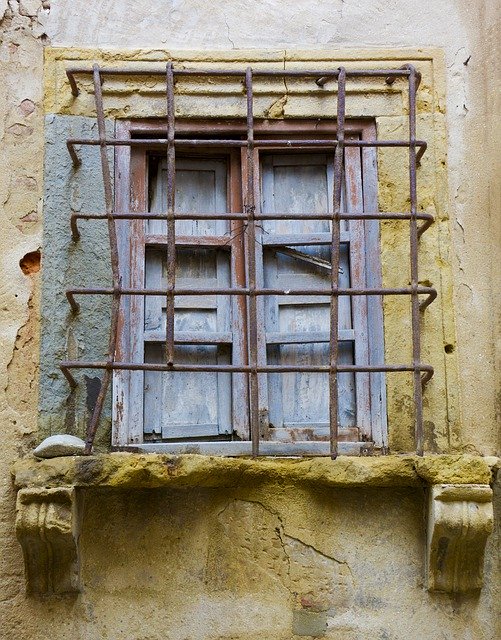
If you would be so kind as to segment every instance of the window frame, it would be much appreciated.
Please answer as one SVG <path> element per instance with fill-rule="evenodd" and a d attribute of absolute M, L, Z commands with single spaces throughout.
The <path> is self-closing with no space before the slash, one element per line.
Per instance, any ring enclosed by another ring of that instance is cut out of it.
<path fill-rule="evenodd" d="M 144 444 L 142 412 L 144 371 L 115 370 L 113 376 L 113 417 L 112 444 L 117 447 Z M 115 211 L 148 211 L 148 153 L 156 149 L 124 145 L 115 147 Z M 386 400 L 385 376 L 383 372 L 355 373 L 358 399 L 364 385 L 365 419 L 358 442 L 372 443 L 377 448 L 386 448 L 387 439 Z M 130 221 L 117 221 L 117 233 L 121 264 L 123 277 L 131 288 L 142 288 L 144 284 L 144 218 Z M 254 126 L 256 138 L 292 136 L 296 139 L 311 136 L 336 138 L 336 120 L 293 119 L 287 120 L 258 120 Z M 360 175 L 351 181 L 360 187 L 350 194 L 356 211 L 360 204 L 362 211 L 378 212 L 376 152 L 374 148 L 346 147 L 345 154 L 359 154 Z M 117 359 L 134 361 L 142 342 L 138 342 L 136 326 L 144 326 L 144 299 L 141 295 L 123 299 L 119 319 Z M 351 299 L 365 307 L 367 365 L 384 363 L 384 338 L 382 296 L 355 296 Z M 360 287 L 378 288 L 382 286 L 382 277 L 378 220 L 357 220 L 367 240 L 364 260 L 357 266 L 362 269 L 358 275 Z M 181 120 L 176 122 L 176 134 L 180 136 L 197 134 L 214 137 L 245 136 L 246 130 L 244 120 Z M 240 211 L 246 183 L 245 170 L 245 152 L 221 147 L 229 158 L 229 203 L 231 212 Z M 116 138 L 125 140 L 137 137 L 165 136 L 167 120 L 116 121 Z M 376 127 L 373 119 L 347 120 L 345 126 L 346 136 L 359 136 L 362 141 L 376 140 Z M 234 285 L 245 286 L 245 267 L 243 259 L 237 260 L 233 256 L 239 252 L 231 250 L 231 272 L 235 274 Z M 238 393 L 248 407 L 246 374 L 232 374 L 233 393 Z M 231 220 L 233 242 L 243 258 L 243 220 Z M 239 422 L 234 422 L 233 431 L 243 438 L 249 438 L 246 414 L 233 411 L 233 417 L 240 415 Z M 235 345 L 244 363 L 246 355 L 246 332 L 242 331 L 241 340 Z M 256 202 L 260 202 L 259 170 L 255 174 Z M 233 305 L 247 305 L 243 296 L 231 296 Z M 256 148 L 255 167 L 260 167 L 259 152 Z M 355 337 L 353 350 L 357 352 L 357 341 Z M 284 146 L 277 146 L 278 151 L 284 151 Z M 266 147 L 267 154 L 275 147 Z M 351 264 L 350 275 L 356 272 Z"/>

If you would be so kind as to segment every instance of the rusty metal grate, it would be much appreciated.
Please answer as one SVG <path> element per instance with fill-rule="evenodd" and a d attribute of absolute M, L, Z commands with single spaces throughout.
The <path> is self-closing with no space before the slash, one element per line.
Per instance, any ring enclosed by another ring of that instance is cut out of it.
<path fill-rule="evenodd" d="M 437 297 L 436 289 L 418 285 L 418 240 L 433 222 L 433 215 L 417 211 L 416 168 L 426 148 L 426 142 L 416 139 L 416 94 L 420 80 L 420 73 L 410 64 L 397 69 L 367 70 L 310 70 L 300 71 L 270 70 L 206 70 L 176 69 L 169 62 L 164 69 L 141 70 L 93 67 L 67 69 L 67 75 L 74 97 L 79 95 L 77 77 L 92 75 L 99 137 L 95 139 L 67 139 L 67 146 L 74 165 L 80 164 L 76 145 L 99 145 L 105 196 L 105 213 L 71 214 L 72 239 L 80 238 L 77 219 L 107 220 L 111 254 L 112 288 L 74 288 L 67 290 L 66 295 L 73 312 L 80 310 L 75 295 L 108 295 L 112 297 L 111 320 L 107 361 L 64 361 L 59 365 L 72 388 L 77 386 L 72 369 L 103 369 L 104 373 L 99 394 L 87 428 L 86 453 L 91 452 L 108 388 L 115 370 L 168 372 L 173 371 L 246 373 L 249 382 L 250 430 L 253 457 L 260 454 L 258 395 L 258 373 L 323 372 L 329 374 L 330 426 L 330 455 L 335 459 L 338 451 L 338 373 L 412 372 L 414 385 L 415 443 L 417 454 L 423 455 L 423 387 L 433 376 L 433 367 L 421 362 L 420 331 L 420 314 Z M 284 290 L 258 287 L 256 277 L 256 224 L 262 220 L 279 218 L 302 219 L 327 219 L 332 222 L 331 257 L 332 264 L 330 289 Z M 256 213 L 254 194 L 255 148 L 280 145 L 334 149 L 333 212 L 320 214 L 294 213 Z M 174 361 L 174 297 L 215 293 L 233 296 L 245 296 L 248 300 L 248 365 L 216 364 L 182 364 Z M 269 295 L 330 295 L 330 321 L 329 364 L 312 366 L 264 365 L 258 362 L 257 297 Z M 411 301 L 412 339 L 412 360 L 410 364 L 352 365 L 338 364 L 338 296 L 383 296 L 408 295 Z M 337 135 L 334 139 L 254 140 L 254 116 L 253 81 L 254 77 L 297 78 L 312 78 L 320 88 L 329 80 L 337 81 Z M 246 287 L 187 289 L 176 288 L 176 250 L 175 221 L 187 219 L 244 220 L 247 232 L 246 267 Z M 410 286 L 399 288 L 339 288 L 338 283 L 341 220 L 408 220 L 410 230 Z M 247 183 L 243 211 L 233 213 L 175 213 L 175 149 L 211 145 L 245 148 L 248 162 Z M 349 213 L 341 211 L 341 196 L 344 149 L 350 147 L 407 147 L 409 152 L 409 179 L 410 213 Z M 246 97 L 246 138 L 241 140 L 176 138 L 174 80 L 176 76 L 234 77 L 243 81 Z M 165 80 L 167 111 L 167 138 L 131 139 L 111 139 L 106 136 L 102 86 L 104 78 L 111 76 L 154 76 Z M 348 78 L 382 78 L 389 86 L 397 79 L 406 79 L 408 84 L 408 139 L 371 141 L 345 139 L 345 116 L 346 82 Z M 109 148 L 120 145 L 166 146 L 167 162 L 167 211 L 163 214 L 147 212 L 123 212 L 114 210 L 113 188 L 107 152 Z M 115 220 L 136 220 L 161 219 L 167 223 L 167 289 L 122 288 Z M 116 361 L 121 296 L 166 296 L 166 361 L 161 364 Z"/>

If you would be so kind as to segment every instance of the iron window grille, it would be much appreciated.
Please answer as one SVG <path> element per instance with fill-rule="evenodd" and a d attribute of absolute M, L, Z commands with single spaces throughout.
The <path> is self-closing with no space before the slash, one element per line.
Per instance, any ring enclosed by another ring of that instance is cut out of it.
<path fill-rule="evenodd" d="M 416 97 L 420 76 L 412 65 L 404 65 L 401 69 L 292 71 L 278 70 L 207 70 L 175 69 L 169 62 L 165 69 L 145 70 L 88 68 L 68 69 L 67 74 L 73 95 L 78 96 L 77 77 L 92 75 L 99 137 L 95 139 L 67 139 L 67 147 L 74 164 L 79 165 L 77 145 L 99 145 L 105 197 L 105 213 L 71 214 L 72 239 L 79 239 L 78 219 L 107 220 L 111 255 L 112 287 L 74 288 L 67 290 L 66 295 L 74 313 L 80 309 L 75 297 L 81 295 L 108 295 L 112 297 L 111 321 L 107 360 L 101 361 L 63 361 L 60 366 L 72 388 L 78 384 L 71 371 L 75 369 L 100 369 L 104 371 L 100 390 L 87 428 L 86 453 L 91 453 L 107 392 L 114 372 L 219 372 L 244 374 L 248 381 L 251 454 L 255 456 L 271 454 L 269 446 L 261 440 L 259 410 L 259 374 L 304 372 L 329 374 L 329 434 L 328 451 L 333 459 L 338 455 L 339 427 L 338 422 L 339 374 L 350 373 L 354 375 L 412 372 L 414 387 L 414 412 L 416 452 L 423 455 L 423 388 L 433 375 L 432 366 L 421 362 L 420 315 L 437 296 L 435 288 L 420 286 L 418 274 L 418 240 L 434 221 L 431 214 L 418 212 L 417 201 L 416 168 L 426 148 L 426 142 L 416 139 Z M 316 213 L 280 214 L 289 219 L 326 219 L 330 221 L 331 270 L 330 287 L 324 289 L 284 290 L 260 286 L 256 261 L 259 225 L 270 216 L 275 219 L 280 216 L 260 212 L 255 199 L 256 150 L 278 147 L 331 151 L 333 159 L 332 212 Z M 412 362 L 407 364 L 340 364 L 339 359 L 339 300 L 341 296 L 370 298 L 390 295 L 409 296 L 411 304 Z M 280 365 L 263 362 L 259 355 L 258 298 L 272 295 L 322 295 L 330 297 L 329 363 L 320 365 Z M 178 363 L 175 358 L 174 308 L 176 296 L 206 295 L 234 296 L 247 301 L 248 322 L 246 326 L 247 362 L 238 364 L 208 364 Z M 267 138 L 255 136 L 257 126 L 254 119 L 253 81 L 255 77 L 312 79 L 320 87 L 328 81 L 337 81 L 337 114 L 335 135 L 329 138 Z M 410 287 L 339 287 L 341 223 L 346 220 L 405 220 L 409 222 Z M 245 229 L 245 280 L 238 286 L 197 289 L 176 287 L 176 220 L 211 219 L 241 221 Z M 244 190 L 242 211 L 216 214 L 202 213 L 180 214 L 175 211 L 175 174 L 176 150 L 212 147 L 242 149 L 246 159 L 246 186 Z M 345 149 L 356 148 L 406 147 L 409 153 L 409 212 L 350 212 L 342 210 L 342 183 Z M 245 135 L 243 139 L 228 138 L 202 139 L 179 135 L 175 119 L 175 77 L 234 77 L 242 80 L 246 98 Z M 167 110 L 167 137 L 143 138 L 109 138 L 106 133 L 102 86 L 103 80 L 109 75 L 130 76 L 150 76 L 165 79 Z M 359 139 L 348 136 L 349 124 L 345 120 L 346 79 L 381 78 L 389 85 L 399 78 L 408 79 L 408 138 L 395 140 Z M 115 206 L 112 177 L 108 160 L 109 147 L 154 147 L 166 149 L 167 185 L 167 212 L 121 210 Z M 123 287 L 116 220 L 142 221 L 161 220 L 166 223 L 166 288 Z M 140 300 L 150 296 L 166 296 L 165 362 L 160 363 L 124 361 L 116 357 L 119 352 L 121 303 L 124 297 Z"/>

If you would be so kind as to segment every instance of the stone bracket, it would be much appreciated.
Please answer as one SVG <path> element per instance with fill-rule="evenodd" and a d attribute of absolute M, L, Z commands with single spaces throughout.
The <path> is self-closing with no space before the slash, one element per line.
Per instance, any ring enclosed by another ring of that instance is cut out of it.
<path fill-rule="evenodd" d="M 429 500 L 427 546 L 427 586 L 429 590 L 456 593 L 463 593 L 481 589 L 483 585 L 483 569 L 484 553 L 487 539 L 493 529 L 493 517 L 492 490 L 489 485 L 479 484 L 440 484 L 431 486 Z"/>
<path fill-rule="evenodd" d="M 25 488 L 18 491 L 16 510 L 16 534 L 22 548 L 24 557 L 27 589 L 28 593 L 41 596 L 78 593 L 80 588 L 78 540 L 80 527 L 76 490 L 71 487 L 59 488 Z"/>

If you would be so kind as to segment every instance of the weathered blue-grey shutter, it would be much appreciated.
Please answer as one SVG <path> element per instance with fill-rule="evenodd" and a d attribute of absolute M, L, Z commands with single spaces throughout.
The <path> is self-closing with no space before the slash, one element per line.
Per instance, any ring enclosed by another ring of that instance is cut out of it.
<path fill-rule="evenodd" d="M 146 372 L 144 388 L 144 433 L 165 439 L 198 438 L 231 433 L 231 373 L 192 372 L 160 373 Z M 175 360 L 180 363 L 217 364 L 231 362 L 231 304 L 228 296 L 177 296 L 175 304 Z M 176 221 L 177 258 L 176 283 L 177 288 L 220 288 L 231 286 L 229 249 L 210 246 L 210 237 L 222 237 L 227 231 L 229 222 L 208 220 Z M 176 162 L 176 211 L 181 213 L 212 212 L 222 213 L 227 211 L 227 166 L 224 160 L 182 159 Z M 145 362 L 164 362 L 165 320 L 165 299 L 158 297 L 147 297 L 145 303 Z M 146 254 L 145 283 L 148 288 L 166 287 L 166 252 L 159 249 L 150 249 Z M 157 175 L 150 176 L 151 210 L 155 212 L 166 211 L 166 163 L 161 161 Z M 165 238 L 167 224 L 163 221 L 149 221 L 147 230 L 150 237 Z"/>
<path fill-rule="evenodd" d="M 277 220 L 263 222 L 262 237 L 265 286 L 292 290 L 298 288 L 329 289 L 331 274 L 330 257 L 331 223 L 327 220 Z M 266 344 L 268 360 L 275 364 L 305 365 L 328 364 L 329 358 L 330 300 L 328 296 L 305 296 L 268 296 L 265 303 Z M 261 165 L 262 212 L 311 213 L 323 213 L 332 211 L 332 157 L 324 154 L 295 153 L 264 156 Z M 328 378 L 326 373 L 299 373 L 269 374 L 268 386 L 270 437 L 274 439 L 291 439 L 304 440 L 328 437 L 329 413 Z M 358 440 L 356 383 L 353 374 L 341 373 L 339 377 L 339 411 L 338 418 L 342 436 L 351 440 Z M 354 362 L 355 340 L 352 303 L 346 296 L 339 299 L 339 362 L 350 364 Z M 341 241 L 339 286 L 350 287 L 350 244 L 353 228 L 348 222 L 341 224 Z M 343 187 L 342 207 L 346 201 L 346 191 Z"/>

